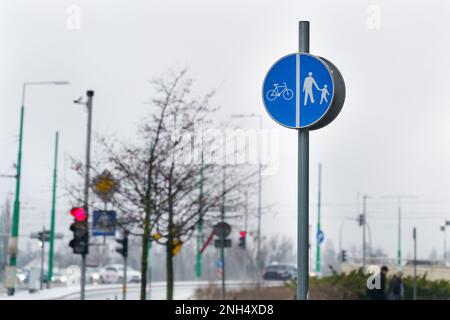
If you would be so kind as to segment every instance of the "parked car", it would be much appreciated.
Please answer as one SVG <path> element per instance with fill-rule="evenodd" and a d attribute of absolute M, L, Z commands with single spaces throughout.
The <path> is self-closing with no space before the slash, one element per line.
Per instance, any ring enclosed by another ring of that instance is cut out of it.
<path fill-rule="evenodd" d="M 117 264 L 110 264 L 112 265 L 107 265 L 101 268 L 99 273 L 100 283 L 121 283 L 123 280 L 124 271 L 123 269 L 123 265 Z M 140 282 L 141 278 L 140 273 L 136 270 L 128 266 L 127 271 L 127 282 Z"/>
<path fill-rule="evenodd" d="M 18 268 L 16 272 L 16 276 L 18 285 L 26 285 L 28 284 L 29 276 L 29 272 L 25 270 Z"/>
<path fill-rule="evenodd" d="M 53 274 L 51 280 L 53 284 L 58 284 L 65 285 L 67 281 L 67 277 L 63 274 L 60 272 L 53 272 Z M 47 279 L 45 279 L 45 282 L 47 282 Z"/>
<path fill-rule="evenodd" d="M 297 269 L 294 265 L 286 264 L 272 264 L 265 268 L 263 272 L 263 279 L 266 280 L 283 280 L 296 279 L 297 275 Z"/>
<path fill-rule="evenodd" d="M 98 284 L 100 281 L 100 268 L 96 267 L 87 267 L 86 270 L 86 278 L 87 278 L 89 283 L 92 284 Z"/>

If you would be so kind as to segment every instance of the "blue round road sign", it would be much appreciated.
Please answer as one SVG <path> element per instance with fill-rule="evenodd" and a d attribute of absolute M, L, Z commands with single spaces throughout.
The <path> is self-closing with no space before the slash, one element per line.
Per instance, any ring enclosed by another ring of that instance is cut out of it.
<path fill-rule="evenodd" d="M 316 238 L 318 239 L 316 239 L 319 244 L 323 244 L 322 243 L 324 240 L 324 234 L 322 230 L 318 230 L 317 233 Z"/>
<path fill-rule="evenodd" d="M 282 125 L 291 128 L 306 128 L 318 123 L 327 113 L 332 105 L 335 91 L 335 86 L 333 78 L 333 74 L 327 63 L 320 58 L 310 54 L 304 53 L 295 53 L 286 56 L 277 61 L 270 69 L 265 78 L 263 86 L 263 99 L 265 107 L 270 116 L 277 122 Z"/>

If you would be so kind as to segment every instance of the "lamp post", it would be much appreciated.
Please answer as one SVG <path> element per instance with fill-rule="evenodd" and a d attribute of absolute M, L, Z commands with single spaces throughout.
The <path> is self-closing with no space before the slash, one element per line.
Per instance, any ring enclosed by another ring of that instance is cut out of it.
<path fill-rule="evenodd" d="M 402 218 L 402 199 L 413 199 L 417 198 L 414 196 L 402 195 L 398 195 L 396 196 L 384 196 L 383 198 L 397 199 L 398 203 L 398 224 L 397 245 L 397 266 L 400 270 L 401 268 L 402 255 L 401 244 L 401 237 L 402 239 L 401 232 L 402 228 L 401 230 L 402 222 L 401 224 Z"/>
<path fill-rule="evenodd" d="M 443 256 L 444 266 L 446 265 L 447 257 L 447 249 L 446 232 L 446 224 L 445 224 L 441 226 L 440 229 L 443 233 Z"/>
<path fill-rule="evenodd" d="M 367 220 L 366 213 L 366 200 L 371 197 L 367 195 L 363 195 L 363 205 L 362 222 L 363 234 L 362 253 L 362 264 L 363 270 L 365 273 L 366 269 L 366 218 Z"/>
<path fill-rule="evenodd" d="M 262 192 L 262 149 L 261 136 L 258 139 L 258 198 L 258 213 L 257 236 L 257 256 L 256 260 L 258 272 L 257 281 L 258 285 L 260 282 L 260 276 L 262 271 L 260 257 L 261 259 L 261 214 Z M 262 116 L 258 114 L 250 113 L 252 114 L 238 114 L 232 115 L 232 118 L 259 118 L 259 126 L 260 134 L 262 129 Z"/>
<path fill-rule="evenodd" d="M 10 243 L 10 252 L 9 265 L 7 271 L 7 277 L 6 281 L 7 293 L 10 296 L 14 295 L 15 291 L 16 266 L 17 262 L 18 243 L 20 208 L 20 191 L 22 156 L 23 134 L 24 115 L 26 91 L 28 86 L 41 85 L 68 85 L 69 81 L 36 81 L 32 82 L 24 82 L 22 88 L 22 97 L 20 117 L 19 145 L 16 168 L 16 175 L 15 198 L 13 208 L 13 216 Z"/>
<path fill-rule="evenodd" d="M 81 98 L 74 101 L 74 103 L 83 105 L 86 107 L 88 116 L 87 121 L 87 129 L 86 152 L 85 170 L 84 201 L 84 209 L 89 220 L 89 195 L 90 173 L 91 138 L 92 126 L 92 115 L 93 101 L 94 91 L 88 90 L 86 93 L 87 98 L 86 102 L 81 101 Z M 81 268 L 80 291 L 80 301 L 85 299 L 86 269 L 86 253 L 82 254 Z"/>

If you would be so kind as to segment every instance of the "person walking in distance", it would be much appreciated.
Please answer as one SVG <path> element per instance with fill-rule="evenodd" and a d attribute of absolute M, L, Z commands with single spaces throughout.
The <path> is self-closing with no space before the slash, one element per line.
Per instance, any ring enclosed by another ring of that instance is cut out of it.
<path fill-rule="evenodd" d="M 316 102 L 314 100 L 313 86 L 315 86 L 317 90 L 321 90 L 318 86 L 314 78 L 312 77 L 313 73 L 311 72 L 309 72 L 307 77 L 305 78 L 303 86 L 304 98 L 304 104 L 306 107 L 309 97 L 310 102 L 312 103 Z"/>
<path fill-rule="evenodd" d="M 393 277 L 390 283 L 388 297 L 391 300 L 402 300 L 404 296 L 404 286 L 401 278 L 402 278 L 403 273 L 399 270 Z"/>
<path fill-rule="evenodd" d="M 385 290 L 386 286 L 386 274 L 388 273 L 388 269 L 386 266 L 382 266 L 380 274 L 377 276 L 381 277 L 379 279 L 379 286 L 375 286 L 372 290 L 368 290 L 368 297 L 373 300 L 386 300 L 386 294 Z"/>

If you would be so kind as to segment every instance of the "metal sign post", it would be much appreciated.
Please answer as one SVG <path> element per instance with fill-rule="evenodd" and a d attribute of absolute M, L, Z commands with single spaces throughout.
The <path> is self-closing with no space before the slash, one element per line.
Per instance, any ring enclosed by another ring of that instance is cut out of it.
<path fill-rule="evenodd" d="M 297 262 L 298 266 L 297 271 L 297 300 L 306 300 L 309 288 L 309 249 L 309 128 L 298 129 L 298 219 L 297 252 Z M 304 21 L 300 21 L 299 26 L 299 52 L 309 53 L 309 22 Z M 296 85 L 299 86 L 299 81 Z"/>
<path fill-rule="evenodd" d="M 287 55 L 275 62 L 266 75 L 263 86 L 263 99 L 266 110 L 273 120 L 281 125 L 298 131 L 298 227 L 297 262 L 298 266 L 297 289 L 297 299 L 306 300 L 308 293 L 309 263 L 309 132 L 324 127 L 333 121 L 341 111 L 345 98 L 345 84 L 341 74 L 334 64 L 324 58 L 309 54 L 309 21 L 299 21 L 299 52 Z"/>

